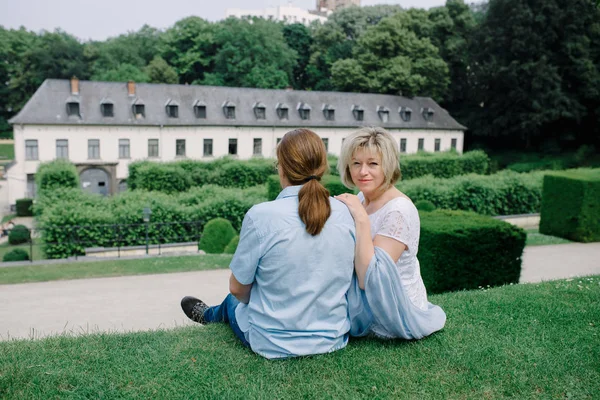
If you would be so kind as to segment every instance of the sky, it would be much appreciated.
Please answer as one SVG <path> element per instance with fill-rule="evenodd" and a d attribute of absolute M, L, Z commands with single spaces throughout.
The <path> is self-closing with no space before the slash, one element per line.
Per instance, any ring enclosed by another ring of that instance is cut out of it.
<path fill-rule="evenodd" d="M 102 40 L 132 31 L 137 31 L 145 24 L 161 29 L 169 28 L 178 20 L 192 15 L 199 16 L 210 21 L 223 20 L 227 8 L 260 9 L 282 5 L 288 5 L 289 1 L 285 0 L 151 0 L 0 0 L 0 25 L 8 29 L 16 29 L 22 26 L 31 31 L 38 32 L 42 30 L 53 31 L 58 28 L 83 40 Z M 417 7 L 426 8 L 444 5 L 446 0 L 362 0 L 361 5 L 366 6 L 378 4 L 398 4 L 405 8 Z M 315 9 L 316 0 L 295 0 L 290 2 L 295 6 L 306 9 Z"/>

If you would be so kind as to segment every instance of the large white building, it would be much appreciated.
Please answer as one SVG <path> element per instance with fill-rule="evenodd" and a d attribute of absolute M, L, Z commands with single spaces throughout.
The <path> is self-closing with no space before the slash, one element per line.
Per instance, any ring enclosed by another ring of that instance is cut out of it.
<path fill-rule="evenodd" d="M 359 126 L 383 126 L 394 136 L 402 153 L 414 153 L 420 149 L 431 152 L 455 149 L 462 153 L 464 127 L 458 123 L 442 108 L 430 98 L 370 94 L 219 87 L 189 85 L 143 84 L 49 79 L 44 82 L 18 114 L 10 120 L 14 130 L 15 162 L 6 170 L 5 181 L 0 183 L 0 203 L 13 205 L 17 199 L 35 196 L 35 174 L 40 163 L 58 158 L 68 159 L 77 166 L 82 185 L 86 190 L 111 195 L 126 188 L 129 162 L 142 159 L 169 161 L 185 159 L 210 160 L 230 154 L 243 159 L 254 157 L 274 157 L 276 144 L 287 131 L 300 127 L 310 128 L 321 136 L 330 153 L 339 155 L 343 139 Z"/>
<path fill-rule="evenodd" d="M 311 22 L 316 21 L 323 22 L 327 21 L 327 16 L 312 13 L 304 9 L 290 5 L 287 6 L 279 6 L 262 9 L 256 9 L 252 10 L 235 8 L 228 8 L 226 11 L 226 17 L 235 17 L 239 18 L 248 17 L 258 17 L 266 19 L 270 19 L 287 23 L 301 23 L 308 26 Z"/>

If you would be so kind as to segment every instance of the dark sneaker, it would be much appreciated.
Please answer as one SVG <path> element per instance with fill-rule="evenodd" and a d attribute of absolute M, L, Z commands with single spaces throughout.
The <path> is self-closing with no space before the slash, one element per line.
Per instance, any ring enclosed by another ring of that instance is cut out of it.
<path fill-rule="evenodd" d="M 181 301 L 181 306 L 186 316 L 192 320 L 201 324 L 205 324 L 204 313 L 209 307 L 201 300 L 191 296 L 185 296 Z"/>

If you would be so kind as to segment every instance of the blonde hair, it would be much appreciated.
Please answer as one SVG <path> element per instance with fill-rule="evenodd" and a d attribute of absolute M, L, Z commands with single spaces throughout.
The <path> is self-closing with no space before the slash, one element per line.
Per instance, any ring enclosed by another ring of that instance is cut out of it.
<path fill-rule="evenodd" d="M 352 158 L 359 149 L 365 149 L 373 153 L 375 152 L 380 155 L 382 162 L 382 167 L 384 175 L 384 190 L 395 184 L 401 177 L 399 162 L 398 148 L 391 134 L 381 127 L 366 127 L 357 131 L 346 137 L 343 143 L 341 153 L 338 162 L 338 169 L 342 182 L 346 187 L 351 188 L 357 187 L 352 180 L 350 172 L 350 166 Z"/>
<path fill-rule="evenodd" d="M 331 213 L 331 206 L 329 200 L 329 192 L 320 182 L 321 178 L 328 170 L 327 155 L 324 143 L 318 135 L 309 129 L 296 129 L 285 134 L 277 147 L 277 158 L 283 174 L 292 185 L 303 185 L 298 194 L 299 203 L 298 210 L 299 216 L 306 226 L 306 231 L 314 236 L 320 233 Z"/>

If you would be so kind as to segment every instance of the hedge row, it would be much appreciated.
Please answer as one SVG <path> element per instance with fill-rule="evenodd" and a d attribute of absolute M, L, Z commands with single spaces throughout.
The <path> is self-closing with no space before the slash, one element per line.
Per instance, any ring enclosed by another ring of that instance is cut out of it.
<path fill-rule="evenodd" d="M 61 159 L 57 159 L 49 162 L 41 163 L 38 168 L 35 176 L 38 194 L 42 194 L 45 192 L 52 191 L 59 188 L 78 188 L 80 184 L 79 181 L 79 175 L 75 166 L 67 160 Z"/>
<path fill-rule="evenodd" d="M 146 207 L 150 207 L 152 211 L 148 234 L 150 244 L 195 241 L 208 221 L 219 217 L 228 219 L 236 230 L 240 230 L 244 215 L 253 205 L 267 200 L 265 196 L 266 190 L 264 185 L 243 190 L 222 188 L 210 184 L 184 193 L 173 195 L 142 191 L 128 192 L 108 198 L 86 193 L 78 189 L 60 189 L 40 198 L 34 207 L 38 218 L 38 227 L 41 231 L 44 242 L 44 250 L 48 258 L 61 258 L 84 254 L 85 247 L 111 247 L 140 245 L 145 244 L 146 226 L 143 222 L 142 210 Z"/>
<path fill-rule="evenodd" d="M 345 187 L 342 183 L 339 177 L 330 175 L 326 175 L 322 177 L 321 182 L 325 188 L 329 190 L 331 196 L 339 195 L 343 193 L 353 193 L 354 191 Z M 270 175 L 267 181 L 267 197 L 269 201 L 274 200 L 282 190 L 280 182 L 278 175 Z"/>

